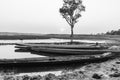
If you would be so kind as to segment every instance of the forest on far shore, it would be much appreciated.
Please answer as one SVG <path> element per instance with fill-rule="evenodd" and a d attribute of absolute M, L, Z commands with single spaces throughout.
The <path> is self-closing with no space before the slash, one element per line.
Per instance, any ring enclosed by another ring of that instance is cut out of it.
<path fill-rule="evenodd" d="M 105 33 L 105 35 L 120 35 L 120 29 L 116 30 L 112 30 Z"/>

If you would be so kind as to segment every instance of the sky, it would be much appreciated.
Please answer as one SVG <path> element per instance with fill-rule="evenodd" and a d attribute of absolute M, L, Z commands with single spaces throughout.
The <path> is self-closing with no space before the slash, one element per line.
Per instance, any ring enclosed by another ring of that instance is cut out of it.
<path fill-rule="evenodd" d="M 70 27 L 63 17 L 61 15 L 59 12 L 59 8 L 61 8 L 63 4 L 63 0 L 0 0 L 0 32 L 13 32 L 28 33 L 32 33 L 51 34 L 69 34 L 70 32 Z M 82 14 L 82 18 L 81 16 L 76 24 L 75 23 L 74 32 L 76 34 L 89 34 L 104 33 L 108 31 L 120 29 L 120 0 L 83 0 L 83 4 L 86 8 L 86 11 L 81 13 Z"/>

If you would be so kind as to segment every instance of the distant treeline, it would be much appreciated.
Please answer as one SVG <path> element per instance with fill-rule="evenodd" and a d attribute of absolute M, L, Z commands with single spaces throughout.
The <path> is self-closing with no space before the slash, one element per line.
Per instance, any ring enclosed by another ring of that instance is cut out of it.
<path fill-rule="evenodd" d="M 116 30 L 112 30 L 105 33 L 107 35 L 120 35 L 120 29 Z"/>

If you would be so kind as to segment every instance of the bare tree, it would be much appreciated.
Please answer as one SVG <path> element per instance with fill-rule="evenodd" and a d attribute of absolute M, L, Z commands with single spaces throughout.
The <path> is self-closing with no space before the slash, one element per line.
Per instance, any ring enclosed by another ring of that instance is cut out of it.
<path fill-rule="evenodd" d="M 82 4 L 82 0 L 63 0 L 64 3 L 63 4 L 62 9 L 61 7 L 59 11 L 63 17 L 63 19 L 64 17 L 67 22 L 71 27 L 71 43 L 73 43 L 73 36 L 74 38 L 73 30 L 74 26 L 77 21 L 78 18 L 81 17 L 81 11 L 85 11 L 85 8 Z"/>

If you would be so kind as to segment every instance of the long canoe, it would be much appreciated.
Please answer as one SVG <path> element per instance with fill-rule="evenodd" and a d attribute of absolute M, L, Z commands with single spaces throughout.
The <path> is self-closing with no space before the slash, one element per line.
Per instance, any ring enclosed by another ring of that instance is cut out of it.
<path fill-rule="evenodd" d="M 105 46 L 101 46 L 93 44 L 80 44 L 82 45 L 78 44 L 78 45 L 73 44 L 69 45 L 65 44 L 56 44 L 50 43 L 52 44 L 16 44 L 18 45 L 14 47 L 17 48 L 27 48 L 25 49 L 33 47 L 39 47 L 50 48 L 54 48 L 67 49 L 102 49 L 109 48 Z"/>
<path fill-rule="evenodd" d="M 66 49 L 56 48 L 52 48 L 38 47 L 32 47 L 31 49 L 34 51 L 46 53 L 57 54 L 61 55 L 60 54 L 68 55 L 72 54 L 70 55 L 88 55 L 101 54 L 108 52 L 115 53 L 120 53 L 120 50 L 114 50 L 104 49 L 98 50 L 100 49 L 92 49 L 94 50 L 90 49 Z"/>
<path fill-rule="evenodd" d="M 0 59 L 0 64 L 1 66 L 5 65 L 12 66 L 10 65 L 14 66 L 12 65 L 17 65 L 20 66 L 18 65 L 26 66 L 24 65 L 29 66 L 31 64 L 32 66 L 33 64 L 36 65 L 40 64 L 38 65 L 47 64 L 58 64 L 65 63 L 63 64 L 69 63 L 82 62 L 80 63 L 85 62 L 89 62 L 94 61 L 94 62 L 106 60 L 114 57 L 115 56 L 111 53 L 104 53 L 106 54 L 95 55 L 91 55 L 87 56 L 89 55 L 84 56 L 86 55 L 80 56 L 82 55 L 76 56 L 65 56 L 51 57 L 43 57 L 33 58 L 29 58 L 15 59 Z"/>

